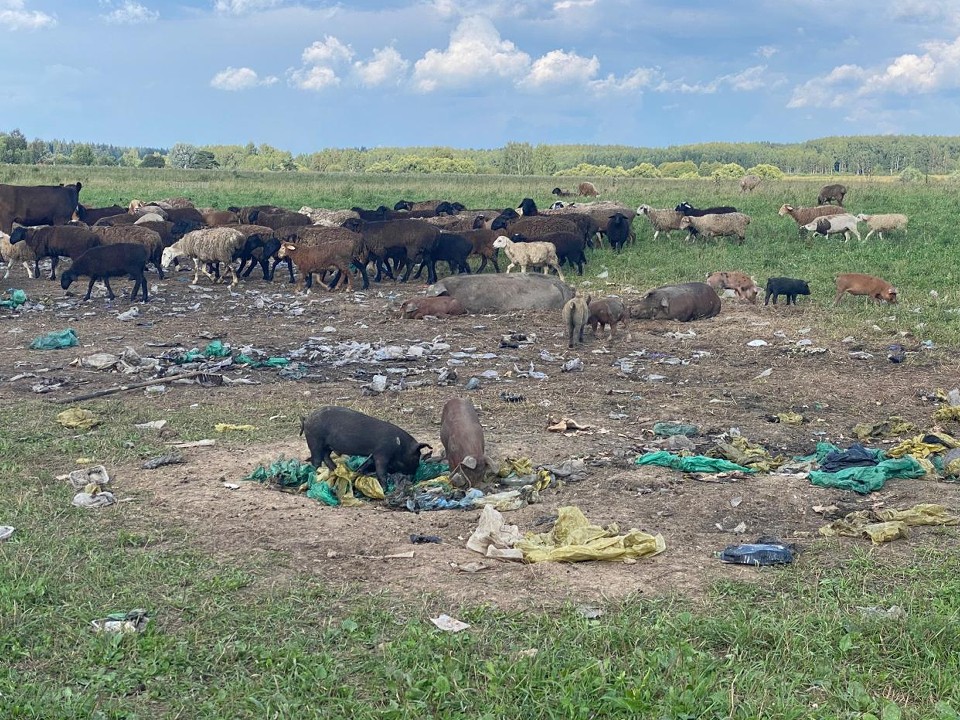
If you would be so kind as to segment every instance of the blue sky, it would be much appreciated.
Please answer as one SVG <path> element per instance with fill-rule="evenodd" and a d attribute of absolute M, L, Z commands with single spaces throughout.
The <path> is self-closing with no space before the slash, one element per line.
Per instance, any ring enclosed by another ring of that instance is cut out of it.
<path fill-rule="evenodd" d="M 960 0 L 714 0 L 386 0 L 344 3 L 303 0 L 0 0 L 0 131 L 18 127 L 29 137 L 147 146 L 266 143 L 300 154 L 328 147 L 443 145 L 465 148 L 494 148 L 510 142 L 659 146 L 715 141 L 795 142 L 830 135 L 873 134 L 960 134 Z"/>

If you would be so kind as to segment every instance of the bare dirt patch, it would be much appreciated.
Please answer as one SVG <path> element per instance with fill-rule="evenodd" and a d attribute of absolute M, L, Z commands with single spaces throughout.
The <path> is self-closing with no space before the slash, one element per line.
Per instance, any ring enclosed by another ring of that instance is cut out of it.
<path fill-rule="evenodd" d="M 306 345 L 304 378 L 283 379 L 276 369 L 225 369 L 227 380 L 247 378 L 260 384 L 172 385 L 157 399 L 135 390 L 115 396 L 147 420 L 203 414 L 224 422 L 257 425 L 258 432 L 218 435 L 215 448 L 185 449 L 186 463 L 145 471 L 134 465 L 112 468 L 119 494 L 136 500 L 102 511 L 125 523 L 145 514 L 186 529 L 191 542 L 217 555 L 269 554 L 278 574 L 311 574 L 328 583 L 402 595 L 434 593 L 451 602 L 533 606 L 643 594 L 700 594 L 718 578 L 755 576 L 755 570 L 721 564 L 713 555 L 727 545 L 770 534 L 808 549 L 801 562 L 840 563 L 861 540 L 815 541 L 824 518 L 811 509 L 816 505 L 907 507 L 920 501 L 960 506 L 955 484 L 897 479 L 869 497 L 813 487 L 803 478 L 771 474 L 730 482 L 707 482 L 667 469 L 634 466 L 633 459 L 655 440 L 651 429 L 656 421 L 675 420 L 698 425 L 697 449 L 709 449 L 713 437 L 734 428 L 775 455 L 807 455 L 821 438 L 846 447 L 853 425 L 898 415 L 922 428 L 930 428 L 934 389 L 955 387 L 959 376 L 955 353 L 867 329 L 851 343 L 833 337 L 828 312 L 816 307 L 755 307 L 727 299 L 718 318 L 688 324 L 637 321 L 612 340 L 587 332 L 587 344 L 568 351 L 557 311 L 420 320 L 398 320 L 400 303 L 423 287 L 385 284 L 365 293 L 294 295 L 289 285 L 248 281 L 232 294 L 223 286 L 190 287 L 188 272 L 165 281 L 133 321 L 119 321 L 117 315 L 131 306 L 126 300 L 79 302 L 45 279 L 15 282 L 45 310 L 1 313 L 0 399 L 5 404 L 36 398 L 32 386 L 50 377 L 64 384 L 45 398 L 67 397 L 114 386 L 121 376 L 69 365 L 72 360 L 99 352 L 119 353 L 128 345 L 143 357 L 199 347 L 217 338 L 237 349 L 250 345 L 272 356 L 290 357 Z M 481 559 L 463 546 L 478 518 L 477 510 L 410 513 L 371 503 L 356 509 L 329 508 L 307 498 L 244 482 L 238 491 L 224 487 L 281 455 L 305 458 L 306 445 L 298 435 L 300 415 L 325 404 L 343 404 L 397 423 L 439 451 L 439 416 L 446 398 L 467 395 L 477 405 L 492 457 L 527 455 L 537 464 L 555 464 L 573 456 L 587 459 L 589 478 L 543 492 L 539 503 L 506 514 L 523 531 L 545 531 L 559 506 L 576 505 L 594 522 L 664 534 L 667 552 L 634 564 L 602 563 L 520 565 L 486 560 L 489 570 L 461 573 L 451 566 Z M 357 341 L 378 348 L 437 342 L 450 348 L 378 363 L 336 363 L 319 347 Z M 67 327 L 77 330 L 81 347 L 45 352 L 25 349 L 34 336 Z M 875 549 L 895 557 L 898 543 L 956 543 L 952 536 L 921 527 L 912 538 Z M 361 389 L 385 370 L 391 386 L 403 374 L 407 388 L 370 395 Z M 592 428 L 588 432 L 557 434 L 545 427 L 566 416 Z M 906 362 L 895 364 L 886 359 L 889 343 L 900 342 L 908 349 Z M 515 348 L 501 346 L 502 336 L 519 332 L 535 340 Z M 442 545 L 410 545 L 409 534 L 440 535 Z M 770 421 L 784 411 L 803 414 L 801 426 Z M 456 370 L 456 383 L 438 386 L 439 370 Z M 581 358 L 582 372 L 560 372 L 564 361 Z M 463 389 L 470 377 L 480 377 L 478 390 Z M 850 351 L 870 352 L 871 359 L 852 359 Z M 414 558 L 382 559 L 412 549 Z M 548 379 L 523 377 L 532 367 Z M 496 370 L 499 379 L 482 378 L 485 370 Z M 748 347 L 757 338 L 768 345 Z M 745 533 L 730 531 L 743 522 Z"/>

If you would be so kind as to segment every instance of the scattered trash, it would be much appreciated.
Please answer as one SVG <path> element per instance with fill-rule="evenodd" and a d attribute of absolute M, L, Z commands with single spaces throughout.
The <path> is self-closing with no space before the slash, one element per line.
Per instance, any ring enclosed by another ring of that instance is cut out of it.
<path fill-rule="evenodd" d="M 144 388 L 144 395 L 148 397 L 157 397 L 165 393 L 167 389 L 165 385 L 159 384 L 161 385 L 149 385 Z"/>
<path fill-rule="evenodd" d="M 759 347 L 766 346 L 769 344 L 764 340 L 760 339 L 756 339 L 745 343 L 750 347 Z"/>
<path fill-rule="evenodd" d="M 442 614 L 437 617 L 430 619 L 433 624 L 440 629 L 448 632 L 455 633 L 468 629 L 470 625 L 454 618 L 446 614 Z"/>
<path fill-rule="evenodd" d="M 906 358 L 906 354 L 902 345 L 898 344 L 889 345 L 887 358 L 891 362 L 897 364 L 902 363 Z"/>
<path fill-rule="evenodd" d="M 577 607 L 577 612 L 584 618 L 588 620 L 593 620 L 598 619 L 604 615 L 604 611 L 600 608 L 592 606 L 583 605 Z"/>
<path fill-rule="evenodd" d="M 665 436 L 683 435 L 690 437 L 695 436 L 699 434 L 699 429 L 696 425 L 674 422 L 656 422 L 653 427 L 654 435 Z"/>
<path fill-rule="evenodd" d="M 75 470 L 69 473 L 67 479 L 71 486 L 75 490 L 82 490 L 90 488 L 92 486 L 104 487 L 110 484 L 110 477 L 104 465 L 97 465 L 84 469 Z"/>
<path fill-rule="evenodd" d="M 592 427 L 588 425 L 582 425 L 575 420 L 570 418 L 562 418 L 562 419 L 550 425 L 546 428 L 548 431 L 555 432 L 580 431 L 588 431 L 592 429 Z"/>
<path fill-rule="evenodd" d="M 159 431 L 163 429 L 166 425 L 168 421 L 166 420 L 159 420 L 136 424 L 135 423 L 134 427 L 141 430 L 155 430 Z"/>
<path fill-rule="evenodd" d="M 768 377 L 772 374 L 773 368 L 768 368 L 759 374 L 752 379 L 759 379 L 763 378 Z"/>
<path fill-rule="evenodd" d="M 864 618 L 888 621 L 894 621 L 905 620 L 908 615 L 904 609 L 897 605 L 894 605 L 886 609 L 876 606 L 856 606 Z"/>
<path fill-rule="evenodd" d="M 15 532 L 15 528 L 12 526 L 0 526 L 0 542 L 10 538 L 13 534 Z"/>
<path fill-rule="evenodd" d="M 712 458 L 701 455 L 687 456 L 679 456 L 666 451 L 657 451 L 647 453 L 636 458 L 634 462 L 637 465 L 655 465 L 669 467 L 676 470 L 693 473 L 738 471 L 746 473 L 755 473 L 755 470 L 718 458 Z"/>
<path fill-rule="evenodd" d="M 461 572 L 471 573 L 476 573 L 490 568 L 491 566 L 485 563 L 478 561 L 473 561 L 465 563 L 450 562 L 451 567 Z"/>
<path fill-rule="evenodd" d="M 138 317 L 140 313 L 138 308 L 135 305 L 126 311 L 117 315 L 117 319 L 121 321 L 129 321 L 134 319 Z"/>
<path fill-rule="evenodd" d="M 428 544 L 432 543 L 437 544 L 442 544 L 442 539 L 438 536 L 432 535 L 412 534 L 409 536 L 411 544 Z"/>
<path fill-rule="evenodd" d="M 503 391 L 498 395 L 504 402 L 513 403 L 520 403 L 525 402 L 526 398 L 520 394 L 510 393 Z"/>
<path fill-rule="evenodd" d="M 717 555 L 722 562 L 730 563 L 761 566 L 792 563 L 793 559 L 793 552 L 788 546 L 778 543 L 757 543 L 753 544 L 730 545 Z"/>
<path fill-rule="evenodd" d="M 864 351 L 853 351 L 848 354 L 849 358 L 856 359 L 867 360 L 872 359 L 873 355 L 871 353 Z"/>
<path fill-rule="evenodd" d="M 820 528 L 818 534 L 828 537 L 839 536 L 858 537 L 869 537 L 874 545 L 897 539 L 909 537 L 909 527 L 914 526 L 929 525 L 952 526 L 960 524 L 960 517 L 950 514 L 946 507 L 936 504 L 918 504 L 905 510 L 891 509 L 874 509 L 851 512 L 842 518 Z"/>
<path fill-rule="evenodd" d="M 574 562 L 592 560 L 627 560 L 653 556 L 664 551 L 666 546 L 661 534 L 651 535 L 634 528 L 621 536 L 617 523 L 613 523 L 605 527 L 590 524 L 579 508 L 572 506 L 558 507 L 558 518 L 551 531 L 539 534 L 528 534 L 515 543 L 515 548 L 522 550 L 524 561 L 531 562 L 556 561 L 561 562 Z"/>
<path fill-rule="evenodd" d="M 578 358 L 573 358 L 563 364 L 561 368 L 561 372 L 567 373 L 568 372 L 578 372 L 582 371 L 584 367 L 582 361 Z"/>
<path fill-rule="evenodd" d="M 855 425 L 852 431 L 853 436 L 862 441 L 866 441 L 872 439 L 878 439 L 896 435 L 900 435 L 916 431 L 916 426 L 899 416 L 891 416 L 886 420 L 871 424 L 865 423 L 859 423 Z"/>
<path fill-rule="evenodd" d="M 112 492 L 106 491 L 98 491 L 92 492 L 81 492 L 76 494 L 72 501 L 73 505 L 78 507 L 91 508 L 89 509 L 104 507 L 115 503 L 116 499 Z"/>
<path fill-rule="evenodd" d="M 813 485 L 854 491 L 861 494 L 865 494 L 881 489 L 887 480 L 895 478 L 921 478 L 927 473 L 919 462 L 910 455 L 902 458 L 882 460 L 873 466 L 860 466 L 850 467 L 836 472 L 810 471 L 808 478 Z"/>
<path fill-rule="evenodd" d="M 234 490 L 238 489 L 241 487 L 239 484 L 226 482 L 222 484 L 224 488 Z"/>
<path fill-rule="evenodd" d="M 148 459 L 141 464 L 141 469 L 156 469 L 163 466 L 174 464 L 179 464 L 185 462 L 184 457 L 178 453 L 171 454 L 167 454 Z"/>
<path fill-rule="evenodd" d="M 476 377 L 471 377 L 465 385 L 465 390 L 474 390 L 480 387 L 480 380 Z"/>
<path fill-rule="evenodd" d="M 63 426 L 67 428 L 89 430 L 100 424 L 100 419 L 91 411 L 79 408 L 72 408 L 63 411 L 57 415 L 57 421 Z"/>
<path fill-rule="evenodd" d="M 30 345 L 30 349 L 48 350 L 65 348 L 77 346 L 79 342 L 78 338 L 74 330 L 69 328 L 62 331 L 53 331 L 48 333 L 33 340 Z"/>
<path fill-rule="evenodd" d="M 103 618 L 90 621 L 95 633 L 102 633 L 134 634 L 143 632 L 149 623 L 149 617 L 145 609 L 136 609 L 125 613 L 121 612 L 110 614 Z"/>
<path fill-rule="evenodd" d="M 507 525 L 501 513 L 492 506 L 487 504 L 482 510 L 478 520 L 478 525 L 466 543 L 466 547 L 471 550 L 487 557 L 503 559 L 518 560 L 523 560 L 523 553 L 512 546 L 521 538 L 519 528 L 515 525 Z"/>
<path fill-rule="evenodd" d="M 791 425 L 799 425 L 805 422 L 805 418 L 802 414 L 790 411 L 766 416 L 766 419 L 771 422 L 780 423 Z"/>
<path fill-rule="evenodd" d="M 10 288 L 6 292 L 10 295 L 10 299 L 0 301 L 0 307 L 4 307 L 14 309 L 27 302 L 27 298 L 26 294 L 23 290 Z"/>
<path fill-rule="evenodd" d="M 249 432 L 257 430 L 257 427 L 249 424 L 240 424 L 218 423 L 214 425 L 215 432 Z"/>
<path fill-rule="evenodd" d="M 108 353 L 96 353 L 91 355 L 84 357 L 79 360 L 79 364 L 84 367 L 102 371 L 114 368 L 118 364 L 120 360 L 119 356 Z"/>

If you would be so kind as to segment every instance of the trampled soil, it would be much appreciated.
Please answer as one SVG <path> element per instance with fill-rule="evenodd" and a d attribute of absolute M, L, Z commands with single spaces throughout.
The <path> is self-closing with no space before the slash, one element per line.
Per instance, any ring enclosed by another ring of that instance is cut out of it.
<path fill-rule="evenodd" d="M 150 372 L 125 376 L 69 364 L 98 352 L 120 354 L 127 345 L 146 358 L 206 345 L 214 339 L 305 363 L 303 378 L 283 378 L 277 369 L 225 368 L 222 386 L 171 385 L 157 398 L 135 389 L 115 396 L 149 421 L 200 406 L 223 422 L 278 428 L 279 441 L 258 439 L 260 432 L 209 433 L 217 445 L 182 450 L 187 462 L 144 471 L 135 463 L 110 469 L 118 496 L 134 500 L 98 511 L 107 521 L 130 522 L 145 516 L 184 530 L 190 542 L 219 557 L 268 553 L 278 575 L 309 574 L 329 583 L 404 596 L 433 594 L 443 601 L 533 607 L 620 597 L 633 593 L 655 596 L 677 592 L 697 596 L 718 578 L 755 577 L 757 569 L 721 564 L 714 554 L 728 545 L 772 535 L 801 547 L 800 563 L 838 564 L 869 540 L 819 540 L 816 530 L 828 521 L 813 506 L 904 508 L 923 501 L 960 508 L 958 485 L 930 480 L 894 480 L 869 497 L 814 487 L 801 475 L 764 474 L 741 479 L 697 478 L 664 468 L 635 466 L 634 457 L 662 443 L 651 431 L 658 420 L 697 424 L 696 448 L 702 453 L 733 428 L 776 455 L 808 455 L 820 439 L 848 447 L 853 425 L 899 415 L 922 429 L 930 428 L 936 388 L 951 389 L 960 381 L 956 353 L 896 334 L 878 307 L 873 321 L 851 340 L 836 337 L 827 308 L 801 302 L 798 307 L 751 306 L 726 298 L 718 318 L 690 323 L 634 321 L 612 340 L 586 332 L 586 344 L 568 351 L 556 311 L 419 320 L 399 320 L 399 304 L 425 287 L 385 283 L 363 293 L 296 295 L 291 285 L 250 280 L 231 291 L 183 273 L 159 283 L 150 275 L 156 293 L 133 320 L 117 320 L 131 305 L 126 299 L 81 301 L 47 280 L 25 280 L 17 267 L 5 286 L 22 288 L 44 310 L 0 311 L 0 399 L 5 404 L 36 398 L 37 383 L 62 383 L 42 397 L 51 401 L 150 378 Z M 484 560 L 464 547 L 478 519 L 478 510 L 409 513 L 372 501 L 359 508 L 330 508 L 308 498 L 240 480 L 258 465 L 280 457 L 307 457 L 298 416 L 326 404 L 342 404 L 395 422 L 440 452 L 439 419 L 446 398 L 466 395 L 477 405 L 491 457 L 528 456 L 537 464 L 557 464 L 569 458 L 585 458 L 588 478 L 542 491 L 540 501 L 504 515 L 523 531 L 546 531 L 559 506 L 577 505 L 591 521 L 663 534 L 666 552 L 634 563 L 523 564 Z M 351 342 L 371 344 L 360 356 L 391 345 L 401 348 L 402 359 L 335 366 L 330 349 Z M 952 535 L 918 527 L 911 537 L 874 548 L 894 561 L 924 543 L 957 544 Z M 59 351 L 27 350 L 32 338 L 67 326 L 76 330 L 81 346 Z M 393 385 L 402 374 L 407 387 L 373 394 L 363 390 L 382 371 Z M 560 434 L 545 429 L 560 418 L 572 418 L 589 430 Z M 887 360 L 887 347 L 895 341 L 907 348 L 907 358 L 898 365 Z M 592 293 L 636 297 L 593 278 Z M 519 332 L 534 342 L 501 348 L 501 338 Z M 410 534 L 439 535 L 443 544 L 412 545 Z M 786 411 L 803 415 L 800 425 L 771 421 Z M 454 567 L 482 560 L 489 567 L 473 574 Z M 580 357 L 583 371 L 561 372 L 565 361 Z M 456 382 L 437 384 L 442 369 L 456 370 Z M 425 342 L 434 343 L 417 358 L 407 348 Z M 464 390 L 470 377 L 481 378 L 478 390 Z M 129 293 L 129 281 L 115 283 L 118 294 Z M 532 367 L 547 379 L 523 377 Z M 163 432 L 177 440 L 176 423 Z M 385 558 L 413 550 L 413 558 Z M 63 458 L 66 473 L 75 459 Z"/>

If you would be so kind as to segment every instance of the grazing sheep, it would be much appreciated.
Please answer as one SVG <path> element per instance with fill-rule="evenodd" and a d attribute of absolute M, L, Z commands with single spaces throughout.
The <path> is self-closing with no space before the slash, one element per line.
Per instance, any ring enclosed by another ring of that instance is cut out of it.
<path fill-rule="evenodd" d="M 128 213 L 119 214 L 102 217 L 96 220 L 92 225 L 99 226 L 113 226 L 125 224 L 133 224 L 139 219 L 139 215 Z"/>
<path fill-rule="evenodd" d="M 845 208 L 830 205 L 813 207 L 795 207 L 788 204 L 783 204 L 778 212 L 779 216 L 783 217 L 787 215 L 791 216 L 797 224 L 799 229 L 820 217 L 842 214 L 846 212 Z"/>
<path fill-rule="evenodd" d="M 646 205 L 642 205 L 637 208 L 637 213 L 646 216 L 654 230 L 653 240 L 656 240 L 660 232 L 668 233 L 672 231 L 677 231 L 681 230 L 681 222 L 684 216 L 680 211 L 668 209 L 656 209 Z"/>
<path fill-rule="evenodd" d="M 233 278 L 231 287 L 237 284 L 239 277 L 233 266 L 233 258 L 241 251 L 246 239 L 244 235 L 233 227 L 215 227 L 213 228 L 204 228 L 187 233 L 181 239 L 165 249 L 162 254 L 161 264 L 164 269 L 169 268 L 175 258 L 184 256 L 193 258 L 195 272 L 193 284 L 198 283 L 200 271 L 214 282 L 218 280 L 206 268 L 206 263 L 223 263 Z"/>
<path fill-rule="evenodd" d="M 38 259 L 51 257 L 51 281 L 56 279 L 56 268 L 60 257 L 65 256 L 75 260 L 87 250 L 101 244 L 100 237 L 85 226 L 58 225 L 29 227 L 16 225 L 10 235 L 10 244 L 16 244 L 22 241 L 26 242 Z"/>
<path fill-rule="evenodd" d="M 473 229 L 457 231 L 460 236 L 468 240 L 472 246 L 471 254 L 481 257 L 481 263 L 475 272 L 479 273 L 483 271 L 488 262 L 492 262 L 495 272 L 499 273 L 500 271 L 497 261 L 498 250 L 493 247 L 493 242 L 502 233 L 482 227 Z"/>
<path fill-rule="evenodd" d="M 14 244 L 10 243 L 10 236 L 0 231 L 0 255 L 5 259 L 7 263 L 3 279 L 8 279 L 11 268 L 16 262 L 22 262 L 27 272 L 28 278 L 39 277 L 38 263 L 39 259 L 31 247 L 24 242 Z"/>
<path fill-rule="evenodd" d="M 584 181 L 586 182 L 581 182 L 578 186 L 578 196 L 593 196 L 595 197 L 599 195 L 599 193 L 597 189 L 593 183 Z"/>
<path fill-rule="evenodd" d="M 740 181 L 740 193 L 751 192 L 758 187 L 762 180 L 762 178 L 753 174 L 742 177 Z"/>
<path fill-rule="evenodd" d="M 270 227 L 276 230 L 282 228 L 298 226 L 308 226 L 312 224 L 311 218 L 304 214 L 283 210 L 276 212 L 268 212 L 255 210 L 248 213 L 248 218 L 247 223 Z"/>
<path fill-rule="evenodd" d="M 523 198 L 522 200 L 516 209 L 516 212 L 521 216 L 534 216 L 538 215 L 538 208 L 535 201 L 531 198 Z"/>
<path fill-rule="evenodd" d="M 473 243 L 461 234 L 441 231 L 434 246 L 421 264 L 414 276 L 418 280 L 425 265 L 433 269 L 434 276 L 436 273 L 435 265 L 437 261 L 444 261 L 448 263 L 451 274 L 458 273 L 471 273 L 467 258 L 473 251 Z"/>
<path fill-rule="evenodd" d="M 134 211 L 130 213 L 138 217 L 142 217 L 146 215 L 159 215 L 163 219 L 167 219 L 167 211 L 164 209 L 156 205 L 142 205 Z"/>
<path fill-rule="evenodd" d="M 297 212 L 308 216 L 313 224 L 330 227 L 339 227 L 350 218 L 359 218 L 358 214 L 351 210 L 337 210 L 318 208 L 314 208 L 307 206 L 303 206 Z"/>
<path fill-rule="evenodd" d="M 699 216 L 683 216 L 680 225 L 682 229 L 695 228 L 698 233 L 704 234 L 709 237 L 736 236 L 740 245 L 744 242 L 746 228 L 752 219 L 743 213 L 735 212 L 736 213 L 710 214 Z"/>
<path fill-rule="evenodd" d="M 380 221 L 367 222 L 360 219 L 352 219 L 344 223 L 344 227 L 362 235 L 364 244 L 368 252 L 368 258 L 376 264 L 378 270 L 377 281 L 381 279 L 382 269 L 392 278 L 393 276 L 388 267 L 383 266 L 388 257 L 399 257 L 401 254 L 410 261 L 401 281 L 407 282 L 413 269 L 413 263 L 422 262 L 428 258 L 436 243 L 440 231 L 438 227 L 419 219 Z M 436 277 L 433 267 L 428 264 L 428 283 L 436 283 Z"/>
<path fill-rule="evenodd" d="M 133 225 L 141 225 L 145 223 L 161 222 L 166 221 L 167 217 L 154 213 L 146 213 L 141 215 L 134 221 Z"/>
<path fill-rule="evenodd" d="M 520 217 L 511 221 L 504 221 L 499 217 L 491 226 L 491 230 L 500 230 L 502 235 L 507 230 L 511 235 L 519 233 L 537 241 L 544 235 L 559 232 L 566 232 L 575 234 L 585 238 L 584 233 L 574 219 L 557 215 L 535 215 Z"/>
<path fill-rule="evenodd" d="M 870 229 L 866 236 L 862 239 L 865 241 L 876 231 L 880 240 L 883 241 L 883 231 L 905 230 L 908 220 L 906 215 L 897 213 L 889 214 L 867 214 L 861 213 L 856 216 L 858 220 L 866 223 Z"/>
<path fill-rule="evenodd" d="M 561 231 L 546 233 L 530 238 L 520 233 L 512 234 L 511 239 L 515 242 L 549 242 L 555 246 L 559 265 L 569 264 L 577 267 L 578 275 L 583 275 L 583 265 L 586 261 L 585 251 L 586 242 L 579 234 Z"/>
<path fill-rule="evenodd" d="M 290 282 L 294 282 L 293 261 L 290 256 L 280 257 L 279 250 L 281 244 L 291 243 L 301 247 L 316 247 L 336 245 L 339 250 L 346 252 L 345 248 L 351 248 L 351 259 L 347 266 L 352 263 L 360 272 L 363 290 L 369 288 L 369 280 L 366 270 L 368 256 L 362 235 L 345 227 L 332 228 L 323 226 L 312 225 L 282 228 L 274 232 L 272 237 L 264 239 L 262 253 L 264 258 L 268 258 L 273 254 L 277 254 L 270 275 L 271 280 L 276 267 L 281 262 L 287 262 L 290 273 Z M 306 287 L 312 286 L 312 277 L 302 278 Z M 342 277 L 338 271 L 333 283 L 338 284 Z M 322 273 L 322 269 L 314 271 Z"/>
<path fill-rule="evenodd" d="M 803 226 L 803 229 L 826 237 L 831 234 L 836 234 L 843 233 L 845 238 L 845 242 L 849 241 L 851 231 L 859 240 L 862 240 L 857 228 L 858 218 L 848 213 L 833 215 L 819 218 Z"/>
<path fill-rule="evenodd" d="M 73 219 L 82 221 L 90 226 L 102 218 L 122 214 L 127 214 L 127 209 L 115 204 L 111 206 L 99 208 L 88 208 L 82 204 L 78 204 Z"/>
<path fill-rule="evenodd" d="M 494 242 L 493 247 L 503 249 L 510 262 L 505 272 L 509 273 L 512 268 L 519 264 L 522 273 L 526 273 L 527 266 L 542 267 L 543 273 L 547 274 L 549 268 L 555 269 L 560 279 L 564 279 L 560 269 L 555 244 L 548 242 L 532 242 L 516 243 L 506 236 L 500 235 Z"/>
<path fill-rule="evenodd" d="M 614 215 L 619 213 L 626 217 L 631 226 L 628 236 L 628 242 L 636 241 L 635 234 L 632 227 L 632 223 L 639 211 L 615 201 L 596 201 L 587 203 L 570 203 L 559 208 L 552 208 L 543 212 L 577 220 L 579 216 L 588 216 L 593 224 L 591 229 L 581 226 L 587 235 L 588 242 L 595 238 L 599 241 L 605 232 L 608 221 Z"/>
<path fill-rule="evenodd" d="M 195 224 L 198 228 L 203 225 L 203 215 L 195 208 L 191 206 L 189 207 L 178 207 L 172 208 L 167 211 L 167 220 L 176 224 L 183 223 Z"/>
<path fill-rule="evenodd" d="M 574 348 L 574 336 L 578 336 L 578 342 L 583 345 L 583 332 L 590 316 L 589 306 L 591 301 L 591 295 L 584 296 L 583 291 L 578 289 L 574 297 L 567 301 L 562 308 L 562 316 L 568 339 L 568 348 Z"/>
<path fill-rule="evenodd" d="M 135 225 L 123 225 L 110 227 L 99 226 L 91 229 L 101 238 L 101 245 L 110 245 L 134 243 L 142 245 L 147 251 L 147 262 L 152 263 L 157 269 L 160 279 L 164 278 L 162 263 L 162 254 L 165 246 L 159 233 L 151 229 Z"/>
<path fill-rule="evenodd" d="M 203 208 L 200 212 L 204 224 L 207 228 L 241 224 L 237 213 L 229 210 L 219 210 L 212 208 Z"/>
<path fill-rule="evenodd" d="M 120 243 L 116 244 L 92 247 L 74 260 L 72 266 L 61 275 L 61 287 L 66 291 L 78 276 L 86 276 L 90 279 L 84 301 L 90 300 L 92 288 L 96 280 L 102 280 L 108 292 L 108 298 L 112 300 L 116 297 L 109 283 L 109 278 L 128 276 L 135 282 L 130 297 L 131 302 L 135 299 L 138 289 L 142 290 L 142 302 L 148 302 L 147 282 L 144 275 L 144 269 L 148 259 L 147 249 L 139 243 Z"/>
<path fill-rule="evenodd" d="M 233 260 L 241 260 L 236 272 L 245 278 L 249 276 L 255 266 L 259 265 L 263 275 L 263 279 L 268 281 L 272 279 L 270 271 L 270 259 L 279 249 L 279 242 L 266 251 L 266 243 L 275 237 L 273 229 L 265 226 L 250 224 L 240 224 L 235 228 L 245 236 L 245 243 L 235 256 Z M 218 271 L 213 274 L 218 275 Z"/>
<path fill-rule="evenodd" d="M 817 204 L 823 205 L 835 200 L 837 204 L 842 206 L 845 194 L 847 193 L 847 188 L 841 184 L 830 184 L 822 187 L 818 195 Z"/>

